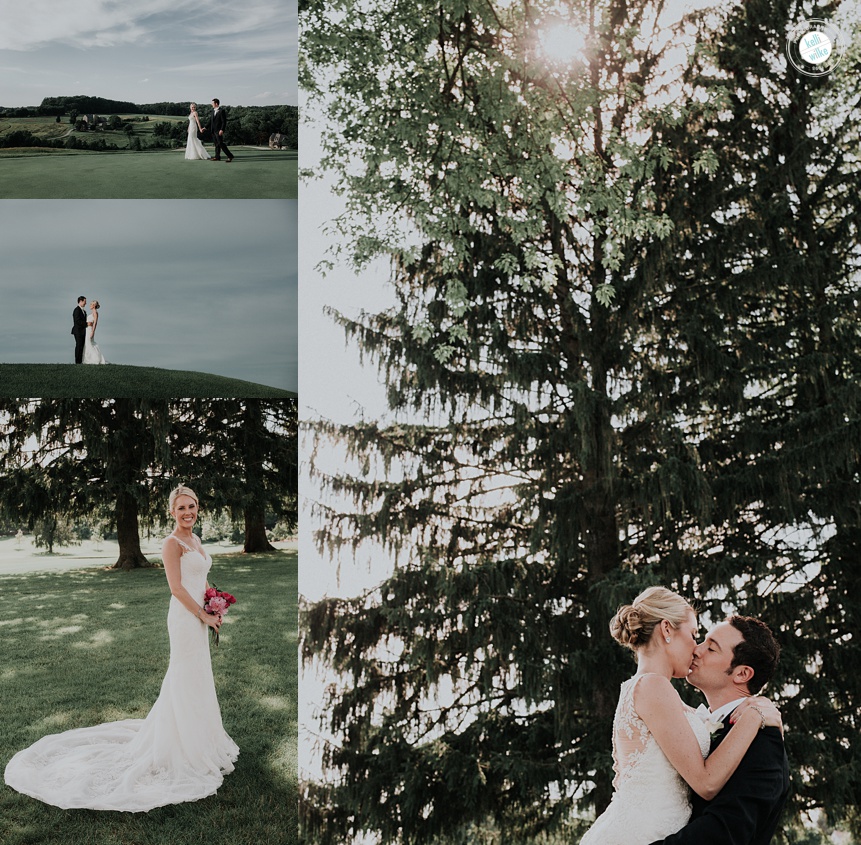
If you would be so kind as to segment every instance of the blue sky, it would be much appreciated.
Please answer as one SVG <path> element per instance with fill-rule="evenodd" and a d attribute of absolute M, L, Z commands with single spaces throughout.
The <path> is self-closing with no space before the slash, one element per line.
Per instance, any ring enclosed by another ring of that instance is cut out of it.
<path fill-rule="evenodd" d="M 243 0 L 237 3 L 217 3 L 212 0 L 136 0 L 132 3 L 109 0 L 0 0 L 0 106 L 38 105 L 45 96 L 86 95 L 143 103 L 195 101 L 207 103 L 216 96 L 226 105 L 297 104 L 297 0 Z"/>
<path fill-rule="evenodd" d="M 99 300 L 101 307 L 96 339 L 108 362 L 207 372 L 296 391 L 298 378 L 297 321 L 297 202 L 289 200 L 5 200 L 0 203 L 0 253 L 3 257 L 0 299 L 6 317 L 0 337 L 0 363 L 73 363 L 72 314 L 79 294 Z"/>

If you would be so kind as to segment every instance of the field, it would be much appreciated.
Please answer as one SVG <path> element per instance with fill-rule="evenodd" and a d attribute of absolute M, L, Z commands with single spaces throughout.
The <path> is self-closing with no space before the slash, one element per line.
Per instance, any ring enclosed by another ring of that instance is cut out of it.
<path fill-rule="evenodd" d="M 221 645 L 210 650 L 224 727 L 241 748 L 235 771 L 227 776 L 217 794 L 197 802 L 167 806 L 144 813 L 57 809 L 7 789 L 0 792 L 0 840 L 6 845 L 188 845 L 215 840 L 238 845 L 291 845 L 297 841 L 297 554 L 289 551 L 265 555 L 215 554 L 211 580 L 238 597 L 221 630 Z M 169 593 L 162 568 L 123 572 L 93 568 L 0 576 L 4 599 L 0 623 L 5 643 L 0 701 L 4 718 L 0 765 L 44 734 L 124 718 L 144 718 L 158 695 L 170 653 L 165 622 Z"/>
<path fill-rule="evenodd" d="M 256 383 L 199 372 L 167 370 L 160 368 L 113 364 L 99 366 L 66 364 L 0 364 L 0 396 L 35 398 L 253 398 L 280 398 L 295 397 L 294 393 Z"/>
<path fill-rule="evenodd" d="M 265 147 L 231 145 L 228 132 L 228 145 L 236 157 L 232 164 L 184 160 L 184 148 L 176 150 L 160 149 L 128 150 L 129 139 L 123 131 L 99 131 L 77 132 L 66 122 L 57 124 L 54 118 L 41 117 L 0 119 L 0 136 L 23 129 L 38 137 L 53 140 L 73 136 L 89 141 L 103 138 L 107 143 L 119 146 L 121 150 L 97 151 L 28 147 L 0 148 L 0 191 L 4 198 L 130 198 L 179 198 L 296 199 L 298 187 L 298 156 L 295 151 L 271 150 Z M 186 122 L 186 118 L 152 116 L 148 122 L 134 123 L 135 135 L 145 146 L 151 139 L 155 122 Z M 204 142 L 210 154 L 213 149 L 211 142 Z"/>

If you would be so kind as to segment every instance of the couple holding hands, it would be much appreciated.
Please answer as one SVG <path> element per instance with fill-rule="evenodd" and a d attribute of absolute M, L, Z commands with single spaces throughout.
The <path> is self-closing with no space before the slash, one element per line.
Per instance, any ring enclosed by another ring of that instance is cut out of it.
<path fill-rule="evenodd" d="M 206 131 L 202 126 L 197 111 L 196 103 L 191 102 L 190 108 L 185 159 L 190 160 L 207 160 L 222 161 L 221 154 L 223 150 L 227 163 L 232 162 L 234 157 L 223 140 L 227 122 L 226 113 L 221 109 L 219 99 L 213 98 L 212 103 L 213 111 L 210 122 L 210 129 L 215 147 L 215 156 L 211 157 L 197 136 L 198 132 L 202 133 Z"/>

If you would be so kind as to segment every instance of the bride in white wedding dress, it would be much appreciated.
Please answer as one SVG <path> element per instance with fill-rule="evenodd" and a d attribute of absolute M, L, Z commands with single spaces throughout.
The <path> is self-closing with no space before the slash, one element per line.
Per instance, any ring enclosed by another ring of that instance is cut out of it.
<path fill-rule="evenodd" d="M 203 605 L 211 559 L 191 530 L 199 514 L 197 497 L 188 487 L 179 486 L 170 495 L 170 511 L 177 525 L 163 543 L 163 562 L 172 595 L 167 616 L 170 645 L 169 666 L 158 697 L 146 719 L 128 719 L 44 737 L 15 755 L 5 769 L 5 781 L 11 788 L 57 807 L 139 812 L 170 804 L 198 800 L 215 793 L 222 783 L 224 774 L 231 772 L 240 749 L 223 729 L 210 661 L 208 627 L 218 630 L 222 618 L 204 613 Z"/>
<path fill-rule="evenodd" d="M 691 668 L 698 626 L 695 612 L 684 598 L 662 587 L 651 587 L 617 612 L 610 625 L 611 636 L 636 653 L 638 672 L 622 684 L 613 726 L 614 792 L 610 803 L 581 840 L 580 845 L 648 845 L 679 831 L 691 816 L 690 788 L 710 801 L 728 781 L 761 727 L 781 724 L 779 712 L 768 699 L 754 698 L 737 710 L 738 720 L 717 748 L 710 753 L 710 725 L 698 712 L 684 703 L 671 684 L 670 678 L 686 678 Z"/>
<path fill-rule="evenodd" d="M 93 300 L 90 304 L 90 313 L 87 320 L 87 329 L 85 335 L 82 363 L 87 364 L 108 364 L 95 340 L 94 337 L 99 317 L 98 311 L 100 307 L 98 300 Z"/>
<path fill-rule="evenodd" d="M 203 130 L 199 120 L 195 103 L 191 103 L 188 119 L 187 145 L 185 152 L 185 159 L 190 160 L 209 160 L 210 156 L 197 136 L 199 131 L 202 132 Z"/>

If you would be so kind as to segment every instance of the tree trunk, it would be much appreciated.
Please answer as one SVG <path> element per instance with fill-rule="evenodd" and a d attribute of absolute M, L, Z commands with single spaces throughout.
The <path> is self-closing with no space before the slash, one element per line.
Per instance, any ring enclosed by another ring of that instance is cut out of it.
<path fill-rule="evenodd" d="M 262 493 L 263 477 L 263 466 L 265 458 L 263 445 L 266 434 L 262 404 L 259 399 L 251 399 L 247 401 L 243 415 L 243 428 L 245 475 L 248 490 Z M 245 538 L 243 552 L 248 553 L 276 551 L 267 538 L 265 528 L 265 507 L 255 495 L 255 499 L 244 507 L 245 525 Z"/>
<path fill-rule="evenodd" d="M 134 496 L 123 490 L 118 496 L 116 508 L 116 520 L 119 549 L 119 556 L 112 568 L 128 570 L 137 568 L 152 566 L 141 550 L 138 519 L 138 506 Z"/>
<path fill-rule="evenodd" d="M 275 547 L 269 542 L 265 528 L 265 514 L 263 506 L 251 505 L 244 510 L 245 522 L 245 539 L 243 553 L 255 553 L 277 551 Z"/>

